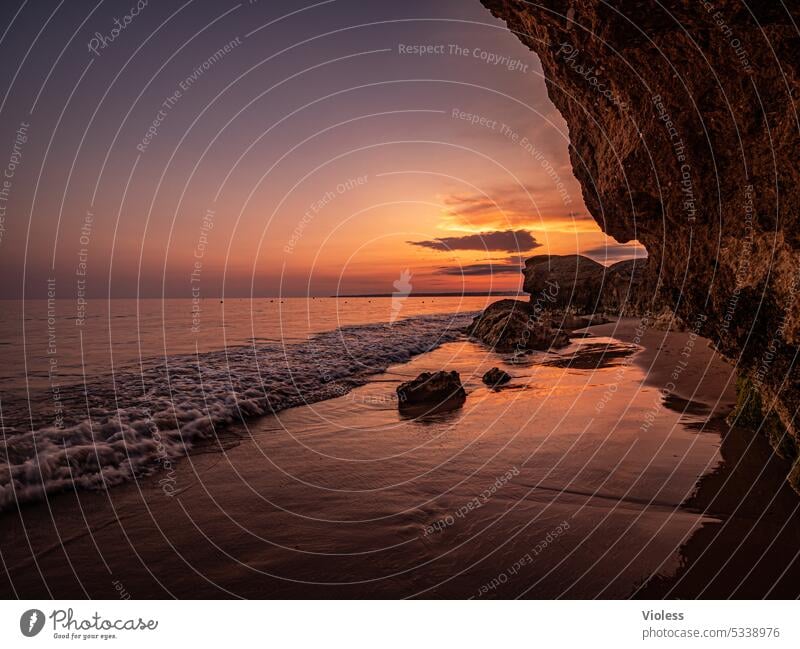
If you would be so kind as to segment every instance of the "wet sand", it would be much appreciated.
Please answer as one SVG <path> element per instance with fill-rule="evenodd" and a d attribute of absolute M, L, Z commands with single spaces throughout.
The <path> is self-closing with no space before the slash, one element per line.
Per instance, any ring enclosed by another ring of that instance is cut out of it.
<path fill-rule="evenodd" d="M 223 434 L 217 442 L 179 462 L 168 477 L 163 472 L 106 492 L 69 492 L 2 516 L 2 596 L 116 598 L 122 590 L 131 597 L 332 597 L 567 598 L 653 596 L 797 596 L 800 590 L 793 553 L 798 547 L 797 497 L 786 486 L 764 440 L 740 431 L 727 432 L 723 418 L 732 405 L 733 370 L 698 339 L 676 386 L 665 398 L 663 391 L 689 335 L 649 331 L 633 346 L 636 320 L 598 326 L 557 355 L 534 355 L 520 364 L 467 341 L 450 343 L 396 367 L 343 397 L 261 418 Z M 398 383 L 424 370 L 458 369 L 469 395 L 463 409 L 420 419 L 402 418 L 393 396 Z M 493 365 L 516 377 L 505 389 L 489 390 L 479 379 Z M 789 569 L 768 593 L 762 579 L 734 579 L 764 555 L 759 573 L 772 576 Z M 729 545 L 751 531 L 737 558 Z M 778 529 L 783 529 L 773 551 L 763 551 Z M 718 563 L 734 557 L 716 583 Z M 759 511 L 768 510 L 767 523 L 757 521 Z"/>
<path fill-rule="evenodd" d="M 646 384 L 661 389 L 668 389 L 678 401 L 691 402 L 703 404 L 717 415 L 727 415 L 732 409 L 736 400 L 734 367 L 711 347 L 708 340 L 697 336 L 691 332 L 666 332 L 643 325 L 642 320 L 635 318 L 624 318 L 616 321 L 590 328 L 591 334 L 598 336 L 610 336 L 621 341 L 638 344 L 642 349 L 632 357 L 633 362 L 644 372 Z"/>

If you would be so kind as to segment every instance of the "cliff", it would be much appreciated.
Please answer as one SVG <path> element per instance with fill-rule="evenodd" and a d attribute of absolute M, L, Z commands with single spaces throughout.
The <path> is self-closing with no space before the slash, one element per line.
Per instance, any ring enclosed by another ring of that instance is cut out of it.
<path fill-rule="evenodd" d="M 795 359 L 800 348 L 800 310 L 798 272 L 800 265 L 800 202 L 798 152 L 800 148 L 800 48 L 798 3 L 687 0 L 662 3 L 582 0 L 482 0 L 542 61 L 549 97 L 566 119 L 570 134 L 570 158 L 587 207 L 602 229 L 622 243 L 637 238 L 647 249 L 649 258 L 643 282 L 644 309 L 656 313 L 667 305 L 693 330 L 709 339 L 740 368 L 742 412 L 759 411 L 752 420 L 770 423 L 776 450 L 786 457 L 797 459 L 800 385 Z M 793 485 L 800 485 L 800 463 L 794 462 Z"/>

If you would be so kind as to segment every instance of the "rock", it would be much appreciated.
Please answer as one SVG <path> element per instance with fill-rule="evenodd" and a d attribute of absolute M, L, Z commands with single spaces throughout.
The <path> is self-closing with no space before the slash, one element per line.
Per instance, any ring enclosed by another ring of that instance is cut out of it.
<path fill-rule="evenodd" d="M 602 265 L 587 257 L 579 255 L 537 255 L 526 260 L 523 272 L 525 277 L 523 290 L 531 294 L 531 302 L 547 308 L 568 309 L 580 314 L 592 313 L 602 309 L 600 297 L 606 268 Z"/>
<path fill-rule="evenodd" d="M 789 433 L 800 443 L 800 374 L 794 360 L 800 349 L 800 168 L 796 160 L 800 137 L 796 114 L 800 92 L 800 60 L 796 25 L 800 17 L 796 3 L 765 2 L 744 4 L 739 0 L 714 0 L 712 12 L 707 3 L 683 0 L 667 3 L 578 0 L 481 0 L 541 61 L 549 96 L 566 121 L 570 137 L 569 156 L 587 208 L 603 231 L 622 243 L 637 239 L 648 251 L 648 264 L 642 278 L 643 309 L 653 315 L 665 308 L 676 313 L 693 333 L 710 338 L 718 350 L 735 361 L 740 372 L 750 377 L 765 403 L 771 403 Z"/>
<path fill-rule="evenodd" d="M 658 313 L 651 318 L 650 323 L 651 328 L 663 331 L 683 332 L 687 331 L 687 327 L 680 317 L 671 310 L 665 307 Z"/>
<path fill-rule="evenodd" d="M 641 298 L 640 289 L 647 259 L 626 260 L 606 267 L 587 257 L 580 255 L 538 255 L 526 260 L 523 272 L 525 277 L 523 290 L 531 294 L 531 302 L 542 307 L 582 315 L 604 312 L 611 313 L 639 313 Z"/>
<path fill-rule="evenodd" d="M 600 296 L 606 269 L 589 258 L 575 255 L 565 257 L 542 255 L 527 260 L 525 272 L 525 290 L 532 291 L 530 302 L 508 299 L 493 303 L 473 321 L 467 332 L 500 353 L 555 349 L 566 346 L 569 342 L 569 334 L 574 330 L 610 321 L 601 313 L 593 312 L 594 307 L 603 307 L 603 301 Z M 588 315 L 576 315 L 575 308 L 580 312 Z M 565 287 L 562 292 L 558 287 Z"/>
<path fill-rule="evenodd" d="M 551 327 L 555 329 L 560 329 L 572 335 L 572 332 L 578 329 L 582 329 L 588 327 L 607 323 L 611 321 L 604 314 L 600 313 L 591 314 L 580 316 L 569 313 L 557 312 L 550 312 L 550 318 Z"/>
<path fill-rule="evenodd" d="M 537 312 L 532 303 L 511 299 L 504 299 L 492 304 L 473 320 L 468 332 L 472 336 L 480 340 L 498 352 L 522 352 L 530 350 L 544 350 L 566 346 L 569 342 L 568 335 L 557 329 L 552 328 L 549 316 L 541 310 Z"/>
<path fill-rule="evenodd" d="M 403 383 L 397 388 L 398 406 L 401 411 L 414 411 L 435 412 L 460 407 L 466 399 L 466 394 L 457 371 L 439 371 L 434 373 L 424 372 L 415 379 Z"/>
<path fill-rule="evenodd" d="M 490 387 L 495 387 L 509 382 L 513 378 L 508 373 L 495 367 L 485 373 L 482 378 L 483 382 Z"/>
<path fill-rule="evenodd" d="M 620 315 L 640 315 L 645 311 L 648 296 L 642 293 L 642 289 L 648 261 L 646 257 L 622 261 L 611 265 L 607 268 L 604 282 L 602 289 L 602 299 L 603 311 Z"/>

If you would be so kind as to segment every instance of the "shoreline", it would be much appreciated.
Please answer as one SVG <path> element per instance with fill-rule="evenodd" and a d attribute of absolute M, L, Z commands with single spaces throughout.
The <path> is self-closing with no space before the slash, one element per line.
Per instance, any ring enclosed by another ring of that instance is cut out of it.
<path fill-rule="evenodd" d="M 677 396 L 690 404 L 697 402 L 709 407 L 714 414 L 727 415 L 736 403 L 736 373 L 733 365 L 710 346 L 710 341 L 690 332 L 670 332 L 643 326 L 641 318 L 623 318 L 612 322 L 588 327 L 585 331 L 600 336 L 611 336 L 623 342 L 639 344 L 642 348 L 631 360 L 646 373 L 645 383 Z"/>
<path fill-rule="evenodd" d="M 567 357 L 610 345 L 616 352 L 593 369 L 551 367 L 541 362 L 552 355 L 534 355 L 522 366 L 467 340 L 452 341 L 379 374 L 344 396 L 283 411 L 235 427 L 236 444 L 225 444 L 226 434 L 176 463 L 174 496 L 164 494 L 157 473 L 104 492 L 63 492 L 43 502 L 1 514 L 7 532 L 0 548 L 13 582 L 0 579 L 3 596 L 115 597 L 115 580 L 133 597 L 254 597 L 258 598 L 451 597 L 571 597 L 690 596 L 707 574 L 702 565 L 694 581 L 682 576 L 706 549 L 717 547 L 708 523 L 728 517 L 744 530 L 747 522 L 737 514 L 733 497 L 714 496 L 712 487 L 724 483 L 734 437 L 723 438 L 720 457 L 720 430 L 702 423 L 721 418 L 722 406 L 713 412 L 713 385 L 729 368 L 711 354 L 692 355 L 699 370 L 686 372 L 680 388 L 709 406 L 704 412 L 666 401 L 644 437 L 637 422 L 650 411 L 663 370 L 685 342 L 681 335 L 653 330 L 634 354 L 616 354 L 637 322 L 628 320 L 590 327 L 591 337 L 576 338 L 559 354 Z M 420 371 L 449 366 L 460 372 L 469 396 L 463 409 L 419 421 L 398 416 L 393 387 Z M 535 547 L 538 561 L 515 573 L 508 586 L 489 593 L 482 587 L 514 566 Z M 505 367 L 515 378 L 507 388 L 492 391 L 481 383 L 482 372 L 492 366 Z M 613 380 L 620 385 L 616 397 L 599 416 L 586 409 Z M 568 530 L 543 553 L 541 539 L 554 529 Z M 481 493 L 491 494 L 475 507 L 464 509 Z M 747 456 L 749 448 L 736 443 L 738 456 Z M 602 336 L 610 326 L 619 336 L 613 339 Z M 747 510 L 757 509 L 762 489 Z M 758 539 L 773 528 L 761 526 Z M 497 476 L 510 476 L 495 487 Z"/>

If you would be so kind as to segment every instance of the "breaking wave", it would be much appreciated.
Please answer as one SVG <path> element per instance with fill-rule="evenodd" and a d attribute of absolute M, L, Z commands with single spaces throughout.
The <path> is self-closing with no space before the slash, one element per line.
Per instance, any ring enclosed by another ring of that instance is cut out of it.
<path fill-rule="evenodd" d="M 52 395 L 40 395 L 2 404 L 3 432 L 0 453 L 0 512 L 18 503 L 43 499 L 47 493 L 75 488 L 86 489 L 106 488 L 168 466 L 202 440 L 212 439 L 229 424 L 292 407 L 337 397 L 368 381 L 368 377 L 459 337 L 475 313 L 417 316 L 393 323 L 343 327 L 294 344 L 266 343 L 192 355 L 166 357 L 83 384 L 62 388 L 59 395 L 62 418 L 57 426 L 52 425 Z"/>

